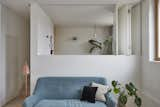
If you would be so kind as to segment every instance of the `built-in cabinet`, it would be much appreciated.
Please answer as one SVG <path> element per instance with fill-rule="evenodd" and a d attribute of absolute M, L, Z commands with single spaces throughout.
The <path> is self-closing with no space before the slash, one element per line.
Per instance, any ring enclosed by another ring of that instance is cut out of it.
<path fill-rule="evenodd" d="M 29 38 L 29 31 L 28 27 L 29 23 L 25 20 L 25 18 L 18 15 L 14 12 L 5 6 L 0 4 L 0 107 L 9 101 L 20 95 L 22 89 L 23 83 L 23 74 L 22 70 L 24 62 L 27 61 L 29 64 L 29 39 L 26 38 Z"/>

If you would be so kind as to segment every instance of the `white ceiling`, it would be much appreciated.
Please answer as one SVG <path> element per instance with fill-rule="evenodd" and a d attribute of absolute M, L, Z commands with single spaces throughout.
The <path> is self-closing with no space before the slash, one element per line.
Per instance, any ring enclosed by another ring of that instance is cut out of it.
<path fill-rule="evenodd" d="M 29 1 L 27 0 L 0 0 L 1 3 L 5 5 L 9 8 L 16 12 L 22 16 L 26 16 L 25 17 L 29 16 Z"/>
<path fill-rule="evenodd" d="M 40 4 L 40 5 L 50 17 L 51 17 L 55 24 L 60 25 L 66 25 L 71 24 L 73 25 L 78 23 L 79 24 L 90 24 L 105 25 L 109 25 L 113 24 L 113 20 L 114 4 L 125 3 L 133 3 L 141 1 L 139 0 L 0 0 L 1 4 L 2 3 L 16 12 L 22 16 L 29 17 L 29 4 L 33 2 L 36 2 Z"/>
<path fill-rule="evenodd" d="M 52 19 L 55 25 L 64 26 L 94 26 L 96 24 L 98 26 L 102 26 L 113 25 L 114 7 L 115 7 L 114 5 L 104 6 L 84 6 L 80 5 L 74 6 L 76 5 L 72 5 L 68 6 L 42 6 L 42 7 L 45 11 Z"/>
<path fill-rule="evenodd" d="M 36 1 L 41 4 L 45 5 L 52 4 L 110 4 L 125 3 L 131 3 L 138 2 L 141 0 L 29 0 L 32 1 Z"/>

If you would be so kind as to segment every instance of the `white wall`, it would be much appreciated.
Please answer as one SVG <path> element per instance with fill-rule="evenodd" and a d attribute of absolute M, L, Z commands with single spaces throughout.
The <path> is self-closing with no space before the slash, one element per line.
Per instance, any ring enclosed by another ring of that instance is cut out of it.
<path fill-rule="evenodd" d="M 38 41 L 37 46 L 38 46 L 37 50 L 37 54 L 40 55 L 50 55 L 50 49 L 51 51 L 49 44 L 50 46 L 50 36 L 54 37 L 53 32 L 54 28 L 53 30 L 53 25 L 51 20 L 40 7 L 39 9 L 38 6 L 34 5 L 34 7 L 32 4 L 32 8 L 31 6 L 32 10 L 33 10 L 31 14 L 33 15 L 34 13 L 34 16 L 33 17 L 37 20 L 34 20 L 34 23 L 38 23 L 37 28 L 36 30 L 38 34 L 37 35 L 38 38 L 37 41 L 38 39 L 37 43 Z M 48 38 L 46 37 L 49 36 Z M 53 39 L 54 41 L 54 38 Z"/>
<path fill-rule="evenodd" d="M 154 9 L 153 0 L 144 0 L 142 3 L 142 45 L 143 43 L 142 50 L 142 81 L 143 87 L 144 101 L 145 106 L 143 107 L 159 107 L 160 105 L 160 86 L 159 84 L 160 80 L 159 75 L 160 77 L 160 63 L 158 62 L 154 62 L 150 60 L 150 58 L 153 54 L 154 48 L 153 49 L 154 40 L 153 42 L 154 34 L 154 19 L 153 15 L 154 15 L 153 11 Z"/>
<path fill-rule="evenodd" d="M 87 42 L 91 39 L 94 39 L 94 34 L 95 30 L 94 26 L 86 27 L 88 26 L 81 26 L 65 27 L 61 26 L 63 27 L 56 27 L 55 34 L 55 54 L 59 55 L 65 55 L 69 54 L 74 55 L 88 55 L 90 54 L 89 51 L 92 46 Z M 96 28 L 96 35 L 97 33 L 96 40 L 97 40 L 102 43 L 107 39 L 107 36 L 112 36 L 112 27 L 104 27 L 100 26 Z M 71 38 L 76 37 L 77 37 L 77 40 L 74 40 Z M 103 55 L 103 50 L 101 52 Z"/>
<path fill-rule="evenodd" d="M 27 57 L 26 51 L 27 53 L 27 49 L 25 45 L 25 44 L 27 41 L 26 39 L 25 41 L 26 35 L 26 22 L 24 18 L 18 15 L 14 12 L 8 8 L 2 5 L 1 16 L 1 33 L 0 43 L 1 63 L 0 61 L 1 67 L 1 74 L 0 74 L 2 77 L 2 83 L 0 87 L 1 88 L 0 97 L 0 105 L 4 104 L 8 101 L 12 99 L 19 94 L 22 83 L 23 82 L 22 78 L 22 65 L 23 65 L 25 60 L 27 60 L 26 55 Z"/>

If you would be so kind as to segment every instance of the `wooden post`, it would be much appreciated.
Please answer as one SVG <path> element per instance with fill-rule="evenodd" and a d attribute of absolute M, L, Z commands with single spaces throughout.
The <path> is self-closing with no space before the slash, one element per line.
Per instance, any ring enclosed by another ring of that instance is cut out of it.
<path fill-rule="evenodd" d="M 155 2 L 154 1 L 155 9 L 155 60 L 159 61 L 160 60 L 159 51 L 159 0 L 154 0 Z"/>
<path fill-rule="evenodd" d="M 30 74 L 26 74 L 25 77 L 25 95 L 27 98 L 30 94 Z"/>
<path fill-rule="evenodd" d="M 25 97 L 28 97 L 30 94 L 30 72 L 29 67 L 26 61 L 23 67 L 24 81 L 25 81 L 24 84 L 24 89 Z"/>
<path fill-rule="evenodd" d="M 26 81 L 28 81 L 27 76 L 27 74 L 25 74 L 25 94 L 26 98 L 28 94 L 27 90 L 28 86 L 27 87 L 28 82 Z"/>

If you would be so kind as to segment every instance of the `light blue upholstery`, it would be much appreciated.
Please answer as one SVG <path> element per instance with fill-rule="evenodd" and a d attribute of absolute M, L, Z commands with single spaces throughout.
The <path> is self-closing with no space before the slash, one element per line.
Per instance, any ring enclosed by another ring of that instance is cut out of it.
<path fill-rule="evenodd" d="M 92 103 L 86 102 L 83 101 L 83 102 L 77 99 L 73 99 L 75 100 L 43 100 L 38 103 L 35 107 L 106 107 L 106 104 L 102 102 L 96 101 L 96 103 Z"/>
<path fill-rule="evenodd" d="M 88 86 L 93 82 L 99 83 L 105 85 L 107 84 L 106 79 L 99 77 L 44 77 L 38 79 L 37 82 L 33 95 L 25 99 L 23 106 L 24 107 L 104 107 L 105 104 L 105 107 L 115 107 L 115 101 L 111 99 L 113 98 L 111 96 L 107 95 L 106 96 L 107 101 L 106 104 L 102 102 L 96 102 L 95 104 L 83 102 L 80 101 L 81 93 L 83 89 L 84 86 Z M 67 106 L 64 106 L 65 105 Z"/>

